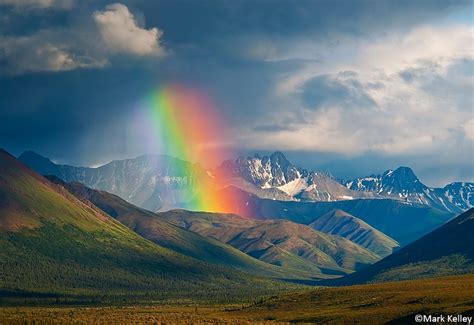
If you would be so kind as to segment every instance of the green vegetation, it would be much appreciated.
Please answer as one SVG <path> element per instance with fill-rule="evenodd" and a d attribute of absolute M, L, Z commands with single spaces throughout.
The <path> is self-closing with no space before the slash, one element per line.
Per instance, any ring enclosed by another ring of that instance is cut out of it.
<path fill-rule="evenodd" d="M 322 288 L 301 293 L 284 295 L 272 298 L 258 304 L 229 313 L 232 317 L 249 319 L 254 321 L 269 319 L 290 322 L 302 322 L 340 324 L 384 324 L 390 321 L 394 323 L 407 324 L 414 323 L 414 315 L 419 314 L 445 314 L 472 313 L 474 306 L 474 275 L 469 275 L 421 280 L 396 282 L 335 288 Z"/>
<path fill-rule="evenodd" d="M 263 262 L 242 252 L 238 249 L 220 241 L 177 226 L 166 220 L 160 215 L 137 207 L 110 193 L 91 189 L 79 183 L 65 183 L 61 180 L 53 176 L 47 176 L 50 180 L 62 185 L 77 197 L 86 202 L 90 202 L 143 237 L 157 244 L 187 256 L 192 257 L 207 263 L 216 264 L 229 267 L 256 275 L 273 278 L 298 280 L 303 279 L 308 279 L 319 273 L 319 269 L 313 266 L 312 273 L 304 270 L 278 266 Z"/>
<path fill-rule="evenodd" d="M 457 254 L 455 255 L 445 256 L 439 259 L 430 261 L 424 261 L 413 263 L 409 263 L 399 267 L 395 267 L 376 275 L 373 280 L 377 282 L 382 281 L 394 281 L 418 279 L 445 276 L 474 273 L 474 263 L 469 259 L 462 255 Z"/>
<path fill-rule="evenodd" d="M 63 188 L 53 184 L 20 164 L 8 154 L 0 152 L 0 294 L 3 303 L 14 303 L 20 296 L 24 303 L 55 299 L 81 302 L 130 302 L 143 300 L 170 301 L 246 301 L 295 286 L 275 281 L 254 277 L 248 274 L 225 267 L 209 264 L 175 252 L 145 239 L 93 206 L 79 200 Z"/>
<path fill-rule="evenodd" d="M 73 300 L 100 301 L 129 299 L 133 301 L 146 299 L 176 301 L 189 299 L 199 301 L 231 301 L 262 294 L 268 294 L 274 290 L 283 289 L 284 285 L 275 284 L 269 281 L 254 279 L 244 274 L 220 267 L 201 263 L 177 254 L 162 253 L 151 244 L 143 240 L 140 244 L 145 244 L 140 248 L 132 249 L 116 238 L 105 232 L 85 233 L 73 226 L 61 228 L 48 224 L 38 230 L 12 234 L 2 235 L 0 241 L 2 249 L 0 263 L 0 287 L 5 291 L 30 293 L 27 297 L 40 298 L 44 293 Z"/>
<path fill-rule="evenodd" d="M 470 317 L 474 308 L 474 275 L 461 276 L 431 279 L 335 288 L 321 288 L 267 298 L 248 304 L 214 305 L 197 305 L 193 306 L 179 305 L 143 305 L 112 307 L 21 307 L 0 308 L 0 323 L 24 324 L 33 322 L 50 323 L 80 322 L 85 323 L 136 323 L 197 324 L 273 324 L 277 322 L 298 322 L 323 324 L 384 324 L 388 323 L 409 324 L 413 323 L 415 314 L 462 314 Z"/>

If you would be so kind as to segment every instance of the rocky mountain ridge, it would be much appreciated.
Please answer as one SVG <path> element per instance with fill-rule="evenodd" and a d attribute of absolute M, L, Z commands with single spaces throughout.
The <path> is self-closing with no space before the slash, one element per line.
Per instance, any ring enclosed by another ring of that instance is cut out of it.
<path fill-rule="evenodd" d="M 89 187 L 113 193 L 134 204 L 152 211 L 163 211 L 175 208 L 186 208 L 196 193 L 200 178 L 212 178 L 218 188 L 233 186 L 262 198 L 290 201 L 330 202 L 359 199 L 392 199 L 425 205 L 453 213 L 459 213 L 474 206 L 474 183 L 460 182 L 450 184 L 442 188 L 431 188 L 423 184 L 409 167 L 400 167 L 394 170 L 389 170 L 381 175 L 373 175 L 348 181 L 339 181 L 331 175 L 327 173 L 300 168 L 290 162 L 283 153 L 277 151 L 270 155 L 264 156 L 257 155 L 224 161 L 217 169 L 206 171 L 198 165 L 165 155 L 143 155 L 133 159 L 117 160 L 96 168 L 71 166 L 56 164 L 48 159 L 30 151 L 22 154 L 19 159 L 42 175 L 54 175 L 68 182 L 79 182 Z"/>
<path fill-rule="evenodd" d="M 374 193 L 381 196 L 403 200 L 409 202 L 423 204 L 443 210 L 455 213 L 459 213 L 468 210 L 474 206 L 474 183 L 460 182 L 451 183 L 442 188 L 431 188 L 423 184 L 409 167 L 400 167 L 394 170 L 388 170 L 381 175 L 372 175 L 355 179 L 350 181 L 342 182 L 347 188 L 356 191 Z"/>

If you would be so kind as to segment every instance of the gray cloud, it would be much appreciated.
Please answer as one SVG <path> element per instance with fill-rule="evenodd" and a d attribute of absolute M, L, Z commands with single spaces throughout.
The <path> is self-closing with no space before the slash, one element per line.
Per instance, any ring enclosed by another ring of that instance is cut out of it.
<path fill-rule="evenodd" d="M 50 31 L 41 31 L 35 34 L 27 36 L 11 37 L 0 37 L 0 62 L 2 62 L 0 69 L 0 73 L 7 74 L 15 74 L 28 72 L 51 71 L 65 71 L 80 68 L 93 68 L 102 67 L 106 65 L 108 59 L 88 53 L 88 49 L 81 46 L 87 46 L 74 41 L 74 37 L 69 33 Z"/>
<path fill-rule="evenodd" d="M 138 26 L 134 16 L 125 5 L 117 4 L 107 5 L 104 11 L 96 11 L 80 17 L 66 26 L 39 30 L 27 35 L 0 35 L 0 73 L 7 74 L 16 74 L 47 71 L 66 71 L 81 68 L 101 68 L 109 64 L 111 59 L 116 55 L 147 56 L 159 57 L 164 55 L 166 51 L 160 43 L 160 39 L 163 32 L 156 28 L 146 29 Z M 53 2 L 44 3 L 53 6 Z"/>

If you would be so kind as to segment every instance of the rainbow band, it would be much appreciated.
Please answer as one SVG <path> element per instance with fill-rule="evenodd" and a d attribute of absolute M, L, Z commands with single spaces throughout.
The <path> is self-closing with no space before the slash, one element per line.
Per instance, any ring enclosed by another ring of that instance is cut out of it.
<path fill-rule="evenodd" d="M 172 86 L 161 89 L 150 96 L 148 105 L 151 109 L 151 116 L 156 134 L 162 141 L 164 151 L 171 156 L 190 162 L 190 164 L 182 164 L 178 172 L 180 176 L 190 176 L 193 180 L 194 190 L 190 197 L 183 199 L 188 200 L 187 209 L 198 211 L 221 212 L 231 212 L 235 203 L 232 197 L 222 194 L 212 176 L 208 174 L 202 166 L 209 167 L 221 162 L 230 155 L 223 149 L 222 142 L 225 136 L 222 120 L 214 106 L 206 96 L 194 90 L 178 86 Z"/>

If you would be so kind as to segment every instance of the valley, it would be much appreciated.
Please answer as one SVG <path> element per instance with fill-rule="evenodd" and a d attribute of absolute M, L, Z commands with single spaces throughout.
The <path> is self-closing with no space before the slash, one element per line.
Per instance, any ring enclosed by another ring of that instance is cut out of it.
<path fill-rule="evenodd" d="M 150 323 L 157 322 L 190 324 L 285 324 L 294 323 L 317 324 L 323 323 L 332 324 L 414 324 L 414 317 L 418 314 L 426 315 L 430 314 L 474 316 L 474 275 L 467 275 L 423 280 L 408 281 L 335 288 L 321 288 L 271 297 L 255 304 L 199 305 L 176 306 L 170 305 L 146 305 L 99 307 L 87 306 L 73 307 L 69 306 L 49 307 L 0 307 L 0 323 L 20 324 L 34 320 L 42 322 L 69 322 L 73 320 L 89 323 L 105 322 Z"/>
<path fill-rule="evenodd" d="M 262 324 L 399 325 L 474 324 L 474 0 L 249 0 L 231 1 L 207 0 L 0 0 L 0 325 L 103 324 L 217 325 Z"/>

